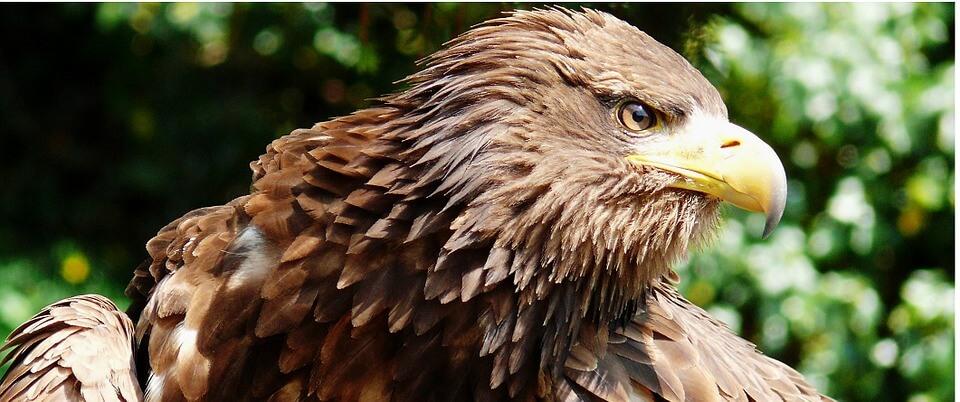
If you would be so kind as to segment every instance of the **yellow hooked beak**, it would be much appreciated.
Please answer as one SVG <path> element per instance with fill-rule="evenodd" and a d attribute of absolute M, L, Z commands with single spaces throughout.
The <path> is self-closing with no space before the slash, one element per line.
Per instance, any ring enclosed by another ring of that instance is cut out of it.
<path fill-rule="evenodd" d="M 786 177 L 783 165 L 772 148 L 752 133 L 734 124 L 718 119 L 704 119 L 690 124 L 680 133 L 668 136 L 663 140 L 644 145 L 639 153 L 630 155 L 626 158 L 634 164 L 658 168 L 682 176 L 669 187 L 696 191 L 712 195 L 749 211 L 762 212 L 767 216 L 763 237 L 767 237 L 780 221 L 785 207 L 787 191 Z"/>

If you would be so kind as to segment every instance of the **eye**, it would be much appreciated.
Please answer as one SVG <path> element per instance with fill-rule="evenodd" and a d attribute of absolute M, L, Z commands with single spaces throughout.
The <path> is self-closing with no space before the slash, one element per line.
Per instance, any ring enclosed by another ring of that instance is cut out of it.
<path fill-rule="evenodd" d="M 642 131 L 656 126 L 657 122 L 657 117 L 654 111 L 649 107 L 637 101 L 628 101 L 621 104 L 617 113 L 619 121 L 626 129 L 633 131 Z"/>

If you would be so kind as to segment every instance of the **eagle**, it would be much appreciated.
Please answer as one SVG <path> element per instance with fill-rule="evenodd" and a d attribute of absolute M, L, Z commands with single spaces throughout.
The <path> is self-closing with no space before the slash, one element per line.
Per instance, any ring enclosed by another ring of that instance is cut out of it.
<path fill-rule="evenodd" d="M 145 245 L 150 258 L 136 269 L 126 292 L 133 302 L 125 313 L 104 297 L 86 294 L 54 303 L 17 329 L 6 342 L 11 367 L 0 384 L 0 401 L 816 401 L 827 400 L 794 369 L 765 355 L 678 293 L 674 263 L 714 236 L 723 202 L 766 215 L 765 236 L 779 223 L 786 202 L 786 172 L 773 149 L 749 131 L 730 122 L 719 92 L 684 58 L 636 28 L 605 12 L 555 8 L 511 13 L 472 28 L 426 59 L 421 70 L 402 81 L 405 89 L 377 100 L 376 105 L 276 138 L 254 162 L 251 192 L 222 205 L 194 210 L 164 227 Z"/>

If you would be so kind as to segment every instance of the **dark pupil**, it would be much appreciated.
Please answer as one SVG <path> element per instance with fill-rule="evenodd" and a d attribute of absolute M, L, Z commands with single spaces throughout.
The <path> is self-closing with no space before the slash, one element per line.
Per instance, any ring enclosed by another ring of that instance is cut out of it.
<path fill-rule="evenodd" d="M 632 112 L 632 117 L 635 122 L 639 123 L 643 123 L 648 116 L 645 110 L 640 106 L 634 106 Z"/>

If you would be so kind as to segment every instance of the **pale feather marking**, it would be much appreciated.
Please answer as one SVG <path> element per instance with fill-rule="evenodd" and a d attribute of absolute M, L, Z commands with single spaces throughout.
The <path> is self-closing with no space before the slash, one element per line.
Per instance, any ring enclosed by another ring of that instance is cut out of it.
<path fill-rule="evenodd" d="M 227 289 L 232 290 L 242 286 L 249 286 L 252 284 L 262 283 L 269 271 L 275 256 L 265 248 L 266 242 L 262 234 L 257 228 L 251 226 L 244 229 L 235 241 L 230 253 L 246 256 L 236 271 L 232 273 L 227 283 Z"/>
<path fill-rule="evenodd" d="M 161 402 L 162 393 L 164 382 L 164 376 L 155 372 L 151 372 L 148 379 L 144 395 L 144 402 Z"/>

